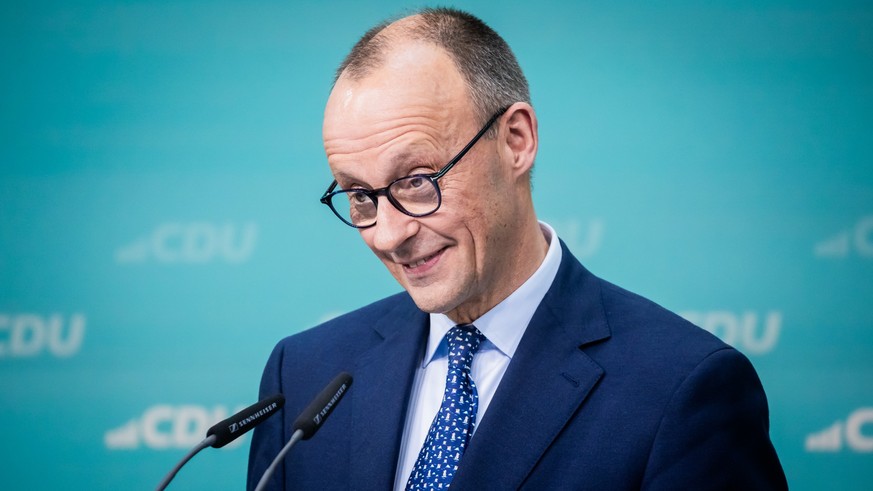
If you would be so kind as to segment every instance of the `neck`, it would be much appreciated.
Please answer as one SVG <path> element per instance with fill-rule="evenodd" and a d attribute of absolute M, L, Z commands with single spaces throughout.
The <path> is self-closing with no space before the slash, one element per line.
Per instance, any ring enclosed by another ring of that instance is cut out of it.
<path fill-rule="evenodd" d="M 495 267 L 499 269 L 499 273 L 493 277 L 487 290 L 483 292 L 478 299 L 465 303 L 446 313 L 449 318 L 456 323 L 473 323 L 479 318 L 508 297 L 533 275 L 542 263 L 548 250 L 549 245 L 534 214 L 531 212 L 520 228 L 521 232 L 507 242 L 515 245 L 511 254 L 500 264 Z"/>

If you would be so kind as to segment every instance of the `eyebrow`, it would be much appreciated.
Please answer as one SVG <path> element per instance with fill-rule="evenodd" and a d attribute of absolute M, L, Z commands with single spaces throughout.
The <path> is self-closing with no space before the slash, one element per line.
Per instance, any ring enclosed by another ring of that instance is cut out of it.
<path fill-rule="evenodd" d="M 341 181 L 361 181 L 356 177 L 352 176 L 341 171 L 337 171 L 334 175 L 334 179 L 337 183 L 341 185 Z"/>
<path fill-rule="evenodd" d="M 409 171 L 416 167 L 431 167 L 433 165 L 433 159 L 423 158 L 420 152 L 412 152 L 404 150 L 391 157 L 389 162 L 395 172 L 388 182 L 408 175 Z M 368 187 L 375 187 L 358 176 L 352 175 L 338 170 L 334 177 L 342 187 L 342 182 L 357 182 Z"/>
<path fill-rule="evenodd" d="M 412 152 L 408 150 L 404 150 L 391 157 L 390 161 L 392 165 L 398 167 L 403 166 L 410 168 L 421 165 L 427 165 L 433 159 L 422 158 L 422 152 Z"/>

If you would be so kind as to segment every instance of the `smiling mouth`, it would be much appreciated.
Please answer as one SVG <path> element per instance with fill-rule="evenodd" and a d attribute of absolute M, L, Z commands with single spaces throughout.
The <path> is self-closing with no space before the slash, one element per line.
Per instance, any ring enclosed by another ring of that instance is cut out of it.
<path fill-rule="evenodd" d="M 403 266 L 404 270 L 411 272 L 423 272 L 433 265 L 444 250 L 443 248 L 435 253 L 429 256 L 423 258 L 411 263 L 404 263 Z"/>

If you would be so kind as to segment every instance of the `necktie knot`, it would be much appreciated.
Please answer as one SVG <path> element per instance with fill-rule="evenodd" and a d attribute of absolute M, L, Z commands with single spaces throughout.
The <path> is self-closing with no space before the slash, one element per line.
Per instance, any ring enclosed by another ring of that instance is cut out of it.
<path fill-rule="evenodd" d="M 448 347 L 448 356 L 450 368 L 459 368 L 469 371 L 473 356 L 478 349 L 484 337 L 476 327 L 470 324 L 455 325 L 446 335 Z"/>

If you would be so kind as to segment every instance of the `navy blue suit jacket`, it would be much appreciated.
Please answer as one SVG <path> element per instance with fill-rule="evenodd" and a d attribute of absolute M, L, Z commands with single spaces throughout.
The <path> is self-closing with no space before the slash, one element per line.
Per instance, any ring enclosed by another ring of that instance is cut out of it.
<path fill-rule="evenodd" d="M 715 337 L 651 302 L 592 275 L 562 245 L 564 257 L 554 282 L 533 317 L 502 380 L 461 461 L 451 489 L 574 489 L 582 490 L 787 489 L 784 473 L 770 440 L 767 400 L 756 372 L 744 356 Z M 271 489 L 389 489 L 393 483 L 414 372 L 425 348 L 429 319 L 403 292 L 280 341 L 271 355 L 264 372 L 260 391 L 262 398 L 281 391 L 288 399 L 283 411 L 255 429 L 251 447 L 248 483 L 250 490 L 290 436 L 291 423 L 322 387 L 340 371 L 351 372 L 355 383 L 316 436 L 295 446 L 271 480 Z"/>

